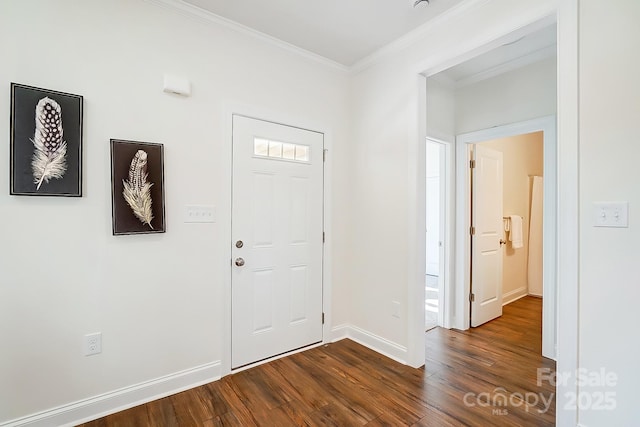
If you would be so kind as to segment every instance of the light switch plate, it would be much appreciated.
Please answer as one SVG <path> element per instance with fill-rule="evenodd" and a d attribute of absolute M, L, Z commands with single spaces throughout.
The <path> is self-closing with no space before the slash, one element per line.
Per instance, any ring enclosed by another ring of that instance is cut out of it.
<path fill-rule="evenodd" d="M 593 202 L 593 215 L 594 227 L 603 227 L 624 228 L 628 227 L 628 202 Z"/>
<path fill-rule="evenodd" d="M 215 223 L 215 207 L 211 205 L 186 205 L 184 211 L 184 223 Z"/>

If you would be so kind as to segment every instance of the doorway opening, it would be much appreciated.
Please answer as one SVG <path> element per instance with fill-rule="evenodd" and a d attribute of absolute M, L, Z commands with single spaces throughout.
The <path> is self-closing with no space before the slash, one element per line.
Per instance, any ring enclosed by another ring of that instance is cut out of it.
<path fill-rule="evenodd" d="M 502 315 L 502 307 L 526 296 L 543 297 L 543 252 L 542 209 L 544 158 L 544 135 L 542 131 L 533 132 L 469 144 L 469 149 L 476 164 L 472 171 L 472 183 L 480 180 L 479 174 L 486 171 L 486 165 L 479 164 L 487 156 L 482 152 L 487 151 L 494 153 L 492 158 L 500 157 L 500 169 L 501 182 L 492 183 L 488 189 L 474 184 L 470 185 L 472 221 L 475 232 L 471 239 L 471 293 L 474 297 L 471 304 L 471 326 L 476 327 Z M 486 235 L 488 225 L 496 229 L 494 235 Z M 495 253 L 496 259 L 492 259 L 487 253 Z M 481 249 L 482 238 L 487 240 Z"/>
<path fill-rule="evenodd" d="M 445 249 L 445 259 L 451 258 L 450 283 L 444 290 L 450 295 L 444 321 L 445 326 L 463 330 L 470 328 L 471 292 L 471 259 L 470 180 L 468 146 L 486 140 L 542 131 L 544 139 L 544 237 L 544 251 L 543 274 L 544 292 L 543 317 L 543 355 L 555 359 L 556 337 L 556 249 L 555 245 L 556 217 L 556 125 L 555 112 L 557 108 L 555 80 L 557 75 L 555 16 L 534 23 L 528 28 L 506 36 L 503 45 L 495 45 L 493 50 L 478 49 L 478 56 L 447 69 L 436 69 L 426 78 L 426 136 L 437 136 L 440 140 L 456 141 L 452 146 L 455 153 L 453 185 L 449 193 L 452 200 L 452 220 L 446 230 L 452 237 L 450 246 Z M 501 58 L 502 63 L 479 72 L 478 68 L 492 59 Z M 530 216 L 514 212 L 500 211 L 500 230 L 503 230 L 502 217 L 511 215 Z M 505 61 L 502 55 L 509 50 L 517 52 L 518 58 Z M 510 296 L 514 297 L 522 292 L 523 285 L 517 285 Z M 477 70 L 473 75 L 462 76 L 471 69 Z M 518 122 L 524 118 L 537 116 L 541 118 Z M 532 52 L 525 46 L 537 46 Z"/>
<path fill-rule="evenodd" d="M 460 135 L 456 138 L 457 152 L 456 230 L 472 230 L 470 197 L 471 187 L 468 151 L 469 146 L 486 141 L 514 137 L 520 135 L 541 132 L 543 141 L 543 168 L 544 172 L 542 221 L 542 268 L 537 269 L 542 272 L 543 317 L 542 322 L 542 355 L 555 360 L 556 350 L 556 330 L 557 326 L 556 307 L 556 234 L 557 210 L 556 189 L 557 185 L 556 170 L 557 159 L 556 144 L 556 119 L 554 115 L 541 118 L 492 128 Z M 470 233 L 458 232 L 456 244 L 456 290 L 461 295 L 471 295 L 471 284 L 472 274 L 471 259 L 472 237 Z M 471 298 L 457 298 L 456 303 L 462 313 L 467 315 L 464 320 L 465 330 L 470 325 Z"/>
<path fill-rule="evenodd" d="M 449 146 L 446 142 L 431 138 L 427 138 L 426 145 L 426 262 L 425 289 L 425 330 L 429 330 L 437 326 L 444 326 L 445 312 L 445 291 L 447 287 L 448 279 L 445 260 L 445 248 L 449 246 L 446 232 L 448 224 L 447 219 L 447 192 L 449 172 L 448 166 Z"/>
<path fill-rule="evenodd" d="M 478 56 L 490 50 L 513 42 L 561 19 L 557 29 L 559 36 L 557 46 L 554 50 L 558 56 L 553 79 L 558 79 L 556 102 L 559 126 L 556 131 L 554 120 L 553 133 L 558 132 L 557 151 L 558 169 L 546 169 L 545 186 L 550 184 L 549 172 L 555 173 L 554 193 L 563 194 L 556 210 L 557 222 L 544 224 L 557 227 L 553 234 L 557 243 L 553 268 L 545 261 L 545 274 L 552 274 L 555 284 L 560 281 L 564 286 L 555 288 L 549 295 L 557 299 L 557 314 L 563 318 L 552 331 L 558 338 L 551 340 L 552 348 L 558 347 L 557 353 L 563 354 L 557 367 L 559 372 L 575 372 L 578 366 L 577 328 L 578 228 L 575 219 L 578 215 L 578 105 L 576 101 L 578 90 L 578 6 L 576 1 L 571 1 L 559 8 L 553 7 L 548 15 L 533 13 L 510 22 L 512 27 L 502 27 L 491 33 L 476 34 L 473 42 L 453 49 L 438 51 L 439 55 L 432 55 L 414 66 L 418 115 L 412 147 L 419 153 L 424 145 L 424 137 L 433 135 L 452 142 L 457 131 L 455 122 L 438 117 L 440 110 L 452 116 L 456 116 L 456 104 L 445 99 L 432 111 L 430 106 L 437 97 L 429 88 L 432 77 L 444 70 Z M 414 278 L 409 289 L 411 308 L 409 315 L 408 363 L 415 367 L 421 366 L 425 360 L 423 308 L 424 296 L 423 280 L 425 268 L 419 256 L 410 267 Z M 421 186 L 426 165 L 418 163 L 416 167 L 416 203 L 412 210 L 420 219 L 410 231 L 410 236 L 416 236 L 413 242 L 418 250 L 424 248 L 423 233 L 416 233 L 423 224 L 423 198 L 426 191 Z M 458 288 L 465 288 L 458 282 L 457 271 L 452 266 L 451 277 L 456 286 L 450 286 L 452 294 L 448 317 L 452 327 L 465 329 L 464 305 L 457 294 Z M 570 423 L 576 420 L 576 409 L 569 407 L 567 397 L 576 392 L 574 384 L 557 384 L 558 408 L 565 408 L 557 414 L 558 423 Z M 495 122 L 475 129 L 517 121 L 493 116 L 488 111 L 483 111 L 484 119 L 491 119 Z M 459 236 L 454 237 L 447 255 L 454 265 Z M 511 109 L 511 116 L 521 112 Z M 545 249 L 545 257 L 549 260 L 550 254 Z M 416 156 L 419 163 L 423 156 Z"/>

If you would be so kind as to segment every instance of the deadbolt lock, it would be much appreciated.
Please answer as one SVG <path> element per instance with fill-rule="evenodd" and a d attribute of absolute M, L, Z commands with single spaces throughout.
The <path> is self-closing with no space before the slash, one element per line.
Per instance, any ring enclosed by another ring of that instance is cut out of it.
<path fill-rule="evenodd" d="M 238 240 L 235 245 L 238 248 L 242 248 L 243 246 L 244 245 L 242 240 Z"/>

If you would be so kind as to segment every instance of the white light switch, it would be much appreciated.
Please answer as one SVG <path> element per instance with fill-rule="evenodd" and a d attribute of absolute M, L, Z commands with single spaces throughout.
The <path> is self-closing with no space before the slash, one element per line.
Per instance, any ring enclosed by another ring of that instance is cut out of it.
<path fill-rule="evenodd" d="M 215 223 L 215 207 L 210 205 L 186 205 L 184 212 L 184 223 Z"/>
<path fill-rule="evenodd" d="M 628 202 L 593 202 L 593 215 L 594 227 L 605 227 L 624 228 L 628 227 Z"/>

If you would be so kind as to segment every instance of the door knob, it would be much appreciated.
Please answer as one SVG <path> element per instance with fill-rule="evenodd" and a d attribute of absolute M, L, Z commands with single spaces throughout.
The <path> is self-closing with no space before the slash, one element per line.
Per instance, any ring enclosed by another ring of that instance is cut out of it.
<path fill-rule="evenodd" d="M 500 246 L 504 245 L 508 242 L 505 240 L 501 239 L 500 242 Z"/>
<path fill-rule="evenodd" d="M 235 265 L 240 267 L 244 265 L 245 263 L 244 259 L 239 257 L 235 259 Z"/>

